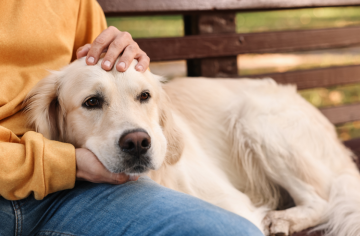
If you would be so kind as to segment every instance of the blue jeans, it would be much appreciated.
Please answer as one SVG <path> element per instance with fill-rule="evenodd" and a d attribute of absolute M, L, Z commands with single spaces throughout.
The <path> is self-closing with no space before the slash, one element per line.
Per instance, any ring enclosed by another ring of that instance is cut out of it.
<path fill-rule="evenodd" d="M 137 181 L 117 186 L 104 184 L 95 184 L 87 182 L 78 182 L 74 189 L 59 192 L 51 194 L 41 201 L 37 201 L 31 196 L 25 199 L 17 201 L 9 201 L 0 197 L 0 236 L 19 235 L 59 236 L 82 235 L 186 235 L 226 235 L 249 236 L 258 236 L 263 235 L 252 223 L 241 217 L 188 195 L 177 192 L 163 187 L 146 177 L 142 177 Z"/>

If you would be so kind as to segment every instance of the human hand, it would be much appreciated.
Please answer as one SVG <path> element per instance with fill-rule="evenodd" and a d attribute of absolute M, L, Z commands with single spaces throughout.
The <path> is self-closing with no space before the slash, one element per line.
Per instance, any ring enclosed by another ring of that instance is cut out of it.
<path fill-rule="evenodd" d="M 89 65 L 95 65 L 98 61 L 100 57 L 101 53 L 106 52 L 105 56 L 103 59 L 101 67 L 107 71 L 112 69 L 117 58 L 123 52 L 122 56 L 120 58 L 117 63 L 116 68 L 118 71 L 123 72 L 127 69 L 133 60 L 133 59 L 137 59 L 138 63 L 135 68 L 138 72 L 143 72 L 149 67 L 150 59 L 145 52 L 141 50 L 136 42 L 132 38 L 129 32 L 123 32 L 119 31 L 116 27 L 110 26 L 105 30 L 96 38 L 92 44 L 87 44 L 79 48 L 76 53 L 78 59 L 82 57 L 86 56 L 86 63 Z"/>
<path fill-rule="evenodd" d="M 121 173 L 112 173 L 107 170 L 93 153 L 87 149 L 83 148 L 75 148 L 76 158 L 76 164 L 77 168 L 76 175 L 77 180 L 83 180 L 95 183 L 123 184 L 129 181 L 135 181 L 140 177 L 129 177 L 128 175 Z"/>

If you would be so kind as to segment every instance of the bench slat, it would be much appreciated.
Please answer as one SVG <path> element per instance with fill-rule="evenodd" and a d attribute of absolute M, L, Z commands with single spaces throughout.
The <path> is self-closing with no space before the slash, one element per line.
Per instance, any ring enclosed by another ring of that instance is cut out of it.
<path fill-rule="evenodd" d="M 241 77 L 248 78 L 261 78 L 268 77 L 273 78 L 276 82 L 284 84 L 296 84 L 298 89 L 306 89 L 320 87 L 324 87 L 347 84 L 356 83 L 360 83 L 360 65 L 352 65 L 350 66 L 344 66 L 330 67 L 318 69 L 303 70 L 288 72 L 256 75 L 244 76 Z"/>
<path fill-rule="evenodd" d="M 339 106 L 335 107 L 325 108 L 320 109 L 321 112 L 334 124 L 339 124 L 353 121 L 360 120 L 360 104 L 352 104 L 350 105 Z"/>
<path fill-rule="evenodd" d="M 235 11 L 248 10 L 271 9 L 294 8 L 314 7 L 333 6 L 341 6 L 360 5 L 359 0 L 304 0 L 300 1 L 296 0 L 266 0 L 268 1 L 260 0 L 213 0 L 182 0 L 180 1 L 168 0 L 98 0 L 106 15 L 138 15 L 142 13 L 153 14 L 182 14 L 190 12 L 205 11 L 223 11 L 228 10 Z"/>
<path fill-rule="evenodd" d="M 135 39 L 141 48 L 148 54 L 152 61 L 180 60 L 189 59 L 213 57 L 232 56 L 247 53 L 274 53 L 307 50 L 324 49 L 329 48 L 344 47 L 360 45 L 360 26 L 355 27 L 350 27 L 312 30 L 290 31 L 269 32 L 261 33 L 237 34 L 209 35 L 201 35 L 181 37 L 165 38 Z"/>
<path fill-rule="evenodd" d="M 309 228 L 308 230 L 304 230 L 300 232 L 292 234 L 291 236 L 323 236 L 323 233 L 320 231 L 318 231 L 310 233 L 311 230 Z"/>
<path fill-rule="evenodd" d="M 349 140 L 344 142 L 345 146 L 346 146 L 353 151 L 355 155 L 359 158 L 360 156 L 360 138 L 356 138 L 356 139 Z M 360 170 L 360 164 L 359 159 L 356 159 L 355 162 L 357 165 Z"/>

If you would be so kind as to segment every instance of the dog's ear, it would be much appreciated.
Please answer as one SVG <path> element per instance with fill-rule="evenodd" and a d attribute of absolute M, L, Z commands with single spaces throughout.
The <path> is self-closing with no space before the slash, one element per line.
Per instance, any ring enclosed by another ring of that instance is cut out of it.
<path fill-rule="evenodd" d="M 159 106 L 160 124 L 163 129 L 163 132 L 167 140 L 167 148 L 165 160 L 166 163 L 172 165 L 176 163 L 180 158 L 184 147 L 184 143 L 182 134 L 178 127 L 174 121 L 172 114 L 171 104 L 169 99 L 163 90 L 161 92 L 161 97 Z"/>
<path fill-rule="evenodd" d="M 27 119 L 29 127 L 34 127 L 36 131 L 42 134 L 48 139 L 57 140 L 61 141 L 63 136 L 62 129 L 59 128 L 63 126 L 63 118 L 64 114 L 62 110 L 58 101 L 58 89 L 60 76 L 60 72 L 52 72 L 52 74 L 38 82 L 32 90 L 28 94 L 23 103 L 24 110 L 27 114 L 28 120 Z"/>

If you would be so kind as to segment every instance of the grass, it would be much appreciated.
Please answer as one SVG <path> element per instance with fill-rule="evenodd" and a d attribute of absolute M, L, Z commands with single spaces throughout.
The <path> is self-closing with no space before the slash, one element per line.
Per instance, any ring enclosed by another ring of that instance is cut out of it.
<path fill-rule="evenodd" d="M 281 10 L 262 12 L 252 12 L 238 13 L 236 19 L 237 32 L 241 33 L 257 32 L 270 31 L 291 30 L 314 29 L 318 28 L 341 27 L 360 24 L 360 7 L 329 7 L 327 8 L 312 8 L 288 10 Z"/>
<path fill-rule="evenodd" d="M 139 17 L 106 17 L 108 26 L 116 26 L 119 30 L 128 32 L 135 38 L 140 38 L 169 37 L 174 37 L 183 36 L 184 28 L 182 17 L 181 15 L 177 15 L 173 16 L 153 16 L 149 17 L 145 16 Z"/>
<path fill-rule="evenodd" d="M 349 85 L 329 87 L 327 88 L 318 88 L 298 91 L 302 95 L 305 99 L 318 108 L 325 107 L 358 103 L 360 102 L 360 84 L 349 84 Z M 360 121 L 355 122 L 350 122 L 343 124 L 337 125 L 336 128 L 339 138 L 344 141 L 354 138 L 360 138 Z"/>
<path fill-rule="evenodd" d="M 319 88 L 303 90 L 299 91 L 299 92 L 304 98 L 315 106 L 319 108 L 341 105 L 352 104 L 360 101 L 360 84 L 349 84 L 351 85 L 337 86 L 325 88 Z"/>

